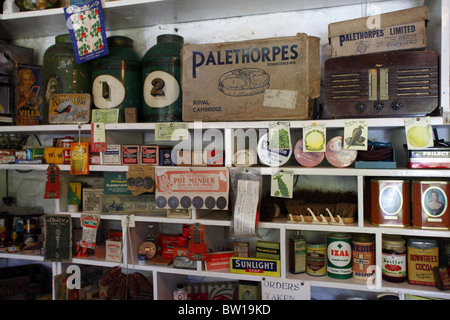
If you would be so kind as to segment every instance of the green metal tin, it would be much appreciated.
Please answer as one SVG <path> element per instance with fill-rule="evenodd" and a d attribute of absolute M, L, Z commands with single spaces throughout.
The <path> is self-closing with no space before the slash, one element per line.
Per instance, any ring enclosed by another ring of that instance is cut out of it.
<path fill-rule="evenodd" d="M 180 35 L 161 35 L 157 37 L 157 44 L 149 49 L 144 56 L 142 60 L 142 79 L 143 87 L 142 118 L 144 122 L 171 122 L 182 121 L 182 92 L 180 82 L 180 54 L 184 39 Z"/>
<path fill-rule="evenodd" d="M 327 275 L 332 278 L 339 279 L 347 279 L 352 278 L 352 238 L 350 234 L 340 233 L 336 233 L 327 235 Z"/>
<path fill-rule="evenodd" d="M 135 108 L 138 119 L 139 119 L 141 103 L 141 63 L 139 58 L 133 47 L 133 40 L 127 37 L 121 36 L 112 36 L 108 38 L 108 44 L 109 54 L 92 61 L 92 95 L 94 108 L 106 110 L 119 108 L 119 122 L 125 122 L 125 109 L 130 108 Z"/>
<path fill-rule="evenodd" d="M 91 93 L 91 63 L 87 62 L 77 65 L 70 36 L 69 34 L 63 34 L 55 37 L 55 44 L 49 47 L 45 52 L 43 58 L 43 92 L 44 96 L 43 109 L 43 121 L 48 124 L 48 117 L 49 101 L 51 93 Z"/>

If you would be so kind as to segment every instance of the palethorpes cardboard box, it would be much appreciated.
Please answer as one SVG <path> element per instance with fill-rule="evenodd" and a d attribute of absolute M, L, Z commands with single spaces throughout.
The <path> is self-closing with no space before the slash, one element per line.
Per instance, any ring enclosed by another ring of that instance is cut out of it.
<path fill-rule="evenodd" d="M 333 23 L 328 25 L 329 40 L 331 45 L 332 57 L 347 56 L 386 51 L 420 49 L 424 49 L 427 45 L 426 24 L 429 17 L 428 9 L 425 5 L 414 8 L 386 13 L 378 15 Z"/>
<path fill-rule="evenodd" d="M 313 99 L 320 95 L 320 49 L 319 38 L 309 36 L 305 34 L 297 34 L 296 36 L 212 44 L 185 44 L 182 50 L 183 121 L 229 121 L 287 119 L 309 119 L 311 115 Z"/>

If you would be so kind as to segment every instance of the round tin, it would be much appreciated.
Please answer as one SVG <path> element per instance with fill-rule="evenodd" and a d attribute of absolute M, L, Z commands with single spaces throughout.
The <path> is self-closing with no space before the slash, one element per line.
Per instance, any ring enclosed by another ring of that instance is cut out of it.
<path fill-rule="evenodd" d="M 393 180 L 373 179 L 370 181 L 371 199 L 371 218 L 372 224 L 380 226 L 387 226 L 404 227 L 410 225 L 410 184 L 409 180 Z"/>
<path fill-rule="evenodd" d="M 341 279 L 347 279 L 352 278 L 352 238 L 350 234 L 338 233 L 327 235 L 327 275 L 332 278 Z"/>
<path fill-rule="evenodd" d="M 257 149 L 260 162 L 266 165 L 275 167 L 284 165 L 290 158 L 292 153 L 292 149 L 291 145 L 288 149 L 270 150 L 269 145 L 268 134 L 266 133 L 259 140 Z"/>
<path fill-rule="evenodd" d="M 426 181 L 413 181 L 412 187 L 413 207 L 413 226 L 416 227 L 426 229 L 441 229 L 446 230 L 450 229 L 450 215 L 448 206 L 449 186 L 449 181 L 438 181 L 428 180 Z"/>
<path fill-rule="evenodd" d="M 139 58 L 133 47 L 134 41 L 128 37 L 120 36 L 112 36 L 108 38 L 108 44 L 109 54 L 92 61 L 92 91 L 93 103 L 96 108 L 104 110 L 119 109 L 119 122 L 125 122 L 125 109 L 132 108 L 136 109 L 138 119 L 140 114 L 141 98 L 141 63 Z"/>
<path fill-rule="evenodd" d="M 375 273 L 375 269 L 370 267 L 375 265 L 375 246 L 374 235 L 359 234 L 353 236 L 352 241 L 352 270 L 354 279 L 362 280 L 366 280 L 370 277 Z"/>
<path fill-rule="evenodd" d="M 296 144 L 294 148 L 294 152 L 295 158 L 300 165 L 307 167 L 314 167 L 320 164 L 323 160 L 325 156 L 324 152 L 304 152 L 303 149 L 303 139 L 300 139 Z"/>
<path fill-rule="evenodd" d="M 326 244 L 324 243 L 317 244 L 307 243 L 306 248 L 306 271 L 308 275 L 315 276 L 325 276 L 327 272 L 327 263 Z"/>
<path fill-rule="evenodd" d="M 46 123 L 48 122 L 49 104 L 51 94 L 56 93 L 65 93 L 69 94 L 76 93 L 91 93 L 91 62 L 85 62 L 77 65 L 71 40 L 70 34 L 63 34 L 55 37 L 55 44 L 48 47 L 43 56 L 43 91 L 44 95 L 43 108 L 43 118 Z"/>
<path fill-rule="evenodd" d="M 332 165 L 336 167 L 347 167 L 351 165 L 356 159 L 357 155 L 357 151 L 353 150 L 343 149 L 343 136 L 336 136 L 328 141 L 325 154 L 327 161 Z"/>
<path fill-rule="evenodd" d="M 147 51 L 142 59 L 142 73 L 141 78 L 143 86 L 143 93 L 142 110 L 144 122 L 165 122 L 182 121 L 182 92 L 180 82 L 181 77 L 180 64 L 180 54 L 184 41 L 182 36 L 170 34 L 166 34 L 157 36 L 157 44 L 152 47 Z"/>

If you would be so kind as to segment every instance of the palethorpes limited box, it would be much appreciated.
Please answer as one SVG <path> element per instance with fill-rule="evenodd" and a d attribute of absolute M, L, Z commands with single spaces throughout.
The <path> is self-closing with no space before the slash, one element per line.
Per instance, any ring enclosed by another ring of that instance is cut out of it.
<path fill-rule="evenodd" d="M 320 49 L 319 38 L 309 36 L 305 34 L 297 34 L 296 36 L 212 44 L 185 44 L 181 55 L 182 63 L 183 121 L 228 121 L 284 119 L 306 119 L 310 118 L 313 100 L 320 95 Z"/>

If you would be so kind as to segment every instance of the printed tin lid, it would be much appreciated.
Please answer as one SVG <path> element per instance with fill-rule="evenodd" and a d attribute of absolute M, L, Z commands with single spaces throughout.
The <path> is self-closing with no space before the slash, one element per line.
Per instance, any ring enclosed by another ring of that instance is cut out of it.
<path fill-rule="evenodd" d="M 303 139 L 300 139 L 296 144 L 294 148 L 294 152 L 295 158 L 300 165 L 307 167 L 314 167 L 320 164 L 323 160 L 325 156 L 325 152 L 304 152 L 303 149 Z"/>
<path fill-rule="evenodd" d="M 258 153 L 259 160 L 264 164 L 270 166 L 281 166 L 285 164 L 290 159 L 292 152 L 292 147 L 290 144 L 289 149 L 271 150 L 269 146 L 268 134 L 266 133 L 259 140 L 257 149 Z"/>
<path fill-rule="evenodd" d="M 329 140 L 327 144 L 325 155 L 328 162 L 332 165 L 336 167 L 347 167 L 351 165 L 356 159 L 357 155 L 357 151 L 353 150 L 343 149 L 343 136 L 337 136 Z"/>

